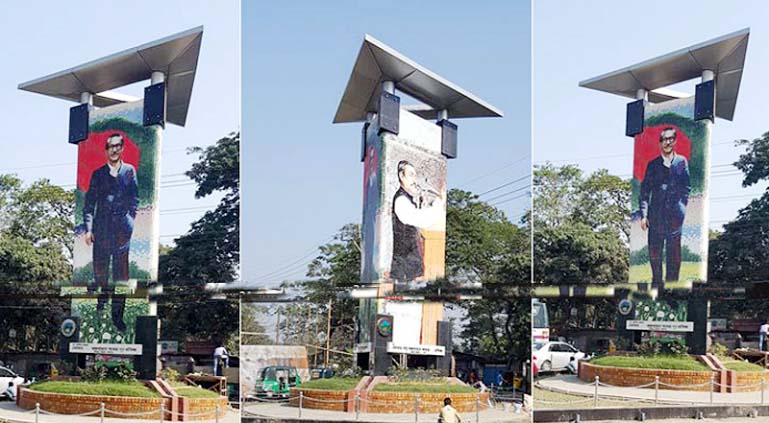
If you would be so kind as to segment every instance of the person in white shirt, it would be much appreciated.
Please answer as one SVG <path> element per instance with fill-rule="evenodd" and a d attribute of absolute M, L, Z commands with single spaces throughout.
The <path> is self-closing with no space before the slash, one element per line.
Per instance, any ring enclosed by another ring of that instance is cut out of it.
<path fill-rule="evenodd" d="M 228 353 L 225 347 L 221 343 L 214 351 L 214 374 L 217 376 L 222 376 L 224 368 L 228 367 Z"/>
<path fill-rule="evenodd" d="M 767 339 L 767 334 L 769 334 L 769 321 L 765 321 L 764 324 L 761 325 L 759 329 L 759 350 L 761 351 L 765 351 L 765 343 Z"/>
<path fill-rule="evenodd" d="M 452 406 L 452 400 L 448 397 L 444 399 L 444 405 L 441 409 L 439 415 L 439 423 L 461 423 L 461 419 L 456 410 Z"/>
<path fill-rule="evenodd" d="M 13 382 L 9 382 L 7 389 L 3 392 L 3 396 L 7 397 L 8 398 L 12 401 L 16 401 L 16 387 L 15 387 Z"/>

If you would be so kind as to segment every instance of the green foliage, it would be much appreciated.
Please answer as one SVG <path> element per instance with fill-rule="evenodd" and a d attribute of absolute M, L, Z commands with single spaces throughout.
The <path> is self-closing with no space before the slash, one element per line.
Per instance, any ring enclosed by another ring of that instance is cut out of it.
<path fill-rule="evenodd" d="M 72 257 L 73 244 L 71 215 L 72 209 L 72 191 L 67 191 L 52 185 L 46 180 L 38 180 L 26 188 L 20 179 L 12 175 L 0 175 L 0 291 L 4 295 L 0 299 L 0 344 L 5 352 L 44 351 L 56 351 L 58 343 L 58 328 L 62 317 L 66 312 L 68 305 L 65 300 L 55 299 L 58 289 L 53 282 L 69 279 L 71 267 L 68 260 Z M 51 295 L 54 299 L 47 299 L 44 295 Z"/>
<path fill-rule="evenodd" d="M 76 268 L 73 270 L 73 274 L 71 279 L 73 283 L 85 284 L 92 283 L 94 279 L 93 267 L 93 263 L 89 262 L 87 265 Z M 139 281 L 150 281 L 150 273 L 147 271 L 139 267 L 135 261 L 130 261 L 129 266 L 129 278 Z M 108 281 L 112 283 L 112 273 L 110 269 L 108 272 Z"/>
<path fill-rule="evenodd" d="M 174 382 L 180 380 L 180 375 L 178 371 L 173 368 L 169 367 L 165 367 L 160 371 L 159 376 L 162 379 L 169 382 Z"/>
<path fill-rule="evenodd" d="M 531 258 L 530 225 L 517 226 L 508 220 L 502 212 L 482 200 L 473 193 L 452 188 L 448 193 L 447 214 L 446 268 L 449 287 L 459 282 L 480 282 L 488 290 L 483 299 L 470 302 L 460 302 L 467 311 L 467 316 L 461 336 L 465 349 L 479 355 L 509 361 L 524 361 L 530 350 L 530 309 L 528 293 L 531 275 Z M 447 285 L 439 282 L 435 286 Z"/>
<path fill-rule="evenodd" d="M 629 182 L 608 174 L 607 170 L 599 170 L 585 177 L 580 169 L 572 165 L 558 167 L 550 164 L 534 168 L 534 234 L 533 238 L 534 256 L 534 282 L 551 285 L 570 284 L 610 284 L 627 281 L 628 257 L 627 241 L 629 234 L 628 219 L 631 213 L 628 207 L 630 192 Z"/>
<path fill-rule="evenodd" d="M 194 148 L 189 152 L 199 154 L 198 160 L 185 175 L 197 183 L 196 198 L 202 198 L 217 192 L 224 195 L 216 209 L 207 212 L 192 224 L 188 232 L 175 240 L 175 247 L 163 249 L 159 265 L 159 280 L 164 283 L 164 295 L 158 303 L 158 314 L 164 323 L 161 329 L 163 339 L 190 340 L 208 340 L 216 343 L 223 342 L 231 354 L 236 355 L 238 351 L 239 306 L 236 300 L 213 300 L 204 289 L 205 283 L 226 283 L 236 280 L 239 261 L 240 212 L 239 181 L 239 134 L 235 133 L 221 139 L 207 148 Z"/>
<path fill-rule="evenodd" d="M 76 382 L 54 381 L 46 381 L 31 385 L 30 389 L 41 392 L 47 392 L 67 394 L 89 395 L 110 396 L 120 396 L 150 398 L 159 397 L 160 394 L 148 388 L 139 382 L 112 382 L 108 381 L 94 382 Z"/>
<path fill-rule="evenodd" d="M 667 355 L 654 355 L 650 356 L 603 356 L 592 359 L 590 363 L 595 365 L 604 366 L 630 368 L 657 369 L 674 370 L 703 371 L 708 371 L 709 369 L 706 365 L 687 355 L 665 356 Z"/>
<path fill-rule="evenodd" d="M 763 366 L 745 361 L 738 360 L 731 358 L 725 358 L 721 360 L 722 364 L 728 369 L 733 371 L 740 372 L 759 372 L 763 373 L 767 370 L 762 367 Z"/>
<path fill-rule="evenodd" d="M 101 382 L 106 380 L 108 372 L 106 366 L 100 365 L 92 365 L 94 366 L 87 367 L 83 369 L 79 369 L 78 373 L 83 381 L 88 382 Z"/>
<path fill-rule="evenodd" d="M 631 252 L 629 261 L 630 265 L 641 265 L 648 264 L 649 262 L 648 246 L 645 245 L 642 249 Z M 701 260 L 701 256 L 693 252 L 685 245 L 681 245 L 681 258 L 682 262 L 695 262 L 699 263 Z M 665 257 L 665 248 L 663 248 L 662 257 Z"/>
<path fill-rule="evenodd" d="M 236 277 L 236 268 L 239 263 L 239 209 L 240 205 L 239 188 L 239 134 L 233 134 L 219 140 L 216 144 L 205 149 L 192 149 L 191 152 L 200 154 L 199 159 L 186 174 L 190 178 L 197 183 L 196 198 L 202 198 L 216 192 L 222 193 L 223 197 L 216 209 L 207 212 L 197 221 L 193 222 L 189 231 L 175 240 L 175 247 L 163 254 L 160 261 L 160 279 L 167 284 L 202 286 L 206 283 L 232 282 Z"/>
<path fill-rule="evenodd" d="M 208 390 L 202 388 L 197 386 L 187 386 L 183 387 L 179 387 L 175 388 L 176 393 L 181 397 L 192 398 L 219 398 L 219 395 L 215 392 Z"/>
<path fill-rule="evenodd" d="M 670 357 L 677 356 L 685 356 L 689 350 L 683 339 L 676 337 L 652 337 L 651 339 L 636 346 L 636 350 L 640 356 L 646 357 L 653 356 L 662 355 Z"/>
<path fill-rule="evenodd" d="M 304 389 L 335 390 L 346 391 L 354 389 L 360 381 L 360 378 L 348 377 L 333 377 L 335 378 L 320 379 L 316 379 L 301 383 L 300 387 Z"/>
<path fill-rule="evenodd" d="M 423 393 L 477 393 L 477 389 L 467 385 L 459 384 L 453 384 L 449 383 L 445 379 L 432 382 L 409 381 L 394 383 L 390 383 L 386 382 L 377 384 L 374 388 L 374 392 L 400 392 Z"/>
<path fill-rule="evenodd" d="M 729 357 L 729 348 L 722 344 L 713 342 L 711 345 L 708 352 L 717 356 L 720 358 L 724 358 Z"/>
<path fill-rule="evenodd" d="M 147 299 L 129 298 L 126 301 L 123 319 L 127 326 L 125 332 L 121 332 L 113 325 L 111 314 L 111 305 L 113 300 L 109 300 L 101 311 L 97 310 L 97 299 L 72 299 L 72 311 L 81 317 L 80 342 L 109 343 L 133 343 L 135 336 L 135 323 L 137 316 L 146 315 L 150 311 Z"/>
<path fill-rule="evenodd" d="M 97 363 L 84 369 L 79 369 L 79 374 L 82 380 L 86 382 L 92 382 L 97 383 L 106 381 L 115 382 L 135 382 L 137 373 L 133 369 L 133 365 L 123 362 L 112 362 L 108 363 L 98 362 Z"/>

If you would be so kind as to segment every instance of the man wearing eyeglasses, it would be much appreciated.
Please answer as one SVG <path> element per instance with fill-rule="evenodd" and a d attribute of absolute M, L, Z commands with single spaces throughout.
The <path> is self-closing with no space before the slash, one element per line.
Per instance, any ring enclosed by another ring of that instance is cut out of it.
<path fill-rule="evenodd" d="M 125 296 L 114 296 L 114 283 L 129 280 L 129 250 L 138 204 L 138 185 L 135 167 L 123 161 L 124 137 L 116 132 L 108 137 L 105 144 L 107 163 L 93 172 L 88 190 L 85 195 L 83 215 L 86 228 L 85 243 L 93 246 L 94 283 L 88 287 L 89 293 L 95 293 L 97 288 L 101 288 L 101 294 L 98 298 L 97 310 L 102 310 L 108 298 L 112 296 L 112 322 L 119 331 L 124 332 L 126 327 L 123 317 L 125 302 Z M 113 285 L 109 284 L 108 272 L 111 264 Z"/>
<path fill-rule="evenodd" d="M 662 259 L 663 246 L 666 256 L 664 282 L 678 281 L 681 262 L 681 234 L 690 192 L 690 175 L 686 158 L 675 153 L 674 148 L 676 143 L 677 131 L 672 127 L 666 127 L 660 134 L 660 142 L 661 155 L 649 162 L 640 188 L 639 203 L 641 215 L 641 228 L 648 231 L 648 245 L 649 257 L 652 273 L 652 287 L 664 289 Z"/>

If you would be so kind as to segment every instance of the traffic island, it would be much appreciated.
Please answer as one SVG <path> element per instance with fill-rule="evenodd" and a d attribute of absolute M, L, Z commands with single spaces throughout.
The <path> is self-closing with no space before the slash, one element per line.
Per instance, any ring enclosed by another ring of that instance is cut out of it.
<path fill-rule="evenodd" d="M 297 407 L 335 411 L 394 414 L 407 413 L 437 413 L 443 405 L 444 398 L 451 397 L 453 406 L 460 412 L 475 412 L 480 404 L 488 404 L 489 392 L 482 393 L 454 378 L 437 378 L 425 381 L 410 380 L 398 381 L 382 376 L 372 377 L 368 376 L 360 379 L 357 384 L 345 378 L 335 378 L 308 382 L 291 390 L 289 405 Z"/>
<path fill-rule="evenodd" d="M 589 362 L 580 362 L 578 377 L 581 381 L 589 383 L 599 383 L 619 387 L 634 387 L 672 390 L 729 392 L 753 392 L 763 390 L 769 382 L 769 372 L 757 365 L 725 357 L 719 357 L 709 354 L 705 356 L 638 356 L 632 355 L 599 357 Z"/>
<path fill-rule="evenodd" d="M 100 383 L 57 381 L 52 381 L 32 385 L 20 389 L 17 404 L 20 408 L 64 415 L 85 414 L 117 418 L 159 420 L 163 414 L 165 420 L 176 421 L 211 420 L 218 413 L 220 417 L 227 411 L 228 399 L 215 393 L 191 386 L 173 388 L 163 381 L 137 382 L 104 382 Z"/>

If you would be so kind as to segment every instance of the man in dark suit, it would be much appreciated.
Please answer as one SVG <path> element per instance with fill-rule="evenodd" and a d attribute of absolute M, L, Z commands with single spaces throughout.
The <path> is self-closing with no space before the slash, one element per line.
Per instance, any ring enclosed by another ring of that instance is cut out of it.
<path fill-rule="evenodd" d="M 123 320 L 123 314 L 125 307 L 125 296 L 114 296 L 114 283 L 129 280 L 129 249 L 138 203 L 138 187 L 136 171 L 132 165 L 123 162 L 124 140 L 120 134 L 112 134 L 107 138 L 106 147 L 107 163 L 93 172 L 88 190 L 85 195 L 83 216 L 86 227 L 85 242 L 93 247 L 94 284 L 88 287 L 89 292 L 94 293 L 101 286 L 101 294 L 98 299 L 97 309 L 102 310 L 108 298 L 112 295 L 112 320 L 118 330 L 125 331 L 126 326 Z M 113 286 L 108 283 L 108 270 L 111 263 Z"/>
<path fill-rule="evenodd" d="M 667 127 L 660 134 L 661 155 L 648 163 L 644 178 L 641 184 L 639 200 L 642 230 L 648 230 L 648 244 L 649 258 L 652 271 L 652 287 L 663 288 L 662 269 L 662 251 L 664 246 L 666 253 L 666 266 L 665 281 L 678 281 L 681 262 L 681 234 L 690 192 L 690 178 L 687 160 L 673 151 L 676 141 L 677 131 L 672 127 Z"/>

